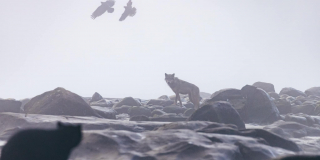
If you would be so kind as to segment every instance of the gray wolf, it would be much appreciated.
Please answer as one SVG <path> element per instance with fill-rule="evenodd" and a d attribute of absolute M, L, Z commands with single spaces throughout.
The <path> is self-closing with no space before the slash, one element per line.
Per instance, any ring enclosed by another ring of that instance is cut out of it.
<path fill-rule="evenodd" d="M 195 85 L 185 81 L 178 79 L 180 78 L 175 77 L 175 74 L 166 74 L 165 72 L 165 80 L 166 82 L 176 95 L 175 101 L 174 104 L 177 104 L 177 101 L 179 98 L 180 106 L 182 106 L 182 102 L 179 94 L 188 94 L 190 100 L 194 105 L 196 110 L 197 109 L 198 109 L 200 105 L 200 93 L 199 88 Z"/>

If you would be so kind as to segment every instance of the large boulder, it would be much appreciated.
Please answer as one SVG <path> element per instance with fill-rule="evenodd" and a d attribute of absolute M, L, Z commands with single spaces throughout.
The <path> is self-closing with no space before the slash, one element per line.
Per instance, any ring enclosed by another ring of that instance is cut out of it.
<path fill-rule="evenodd" d="M 226 89 L 223 89 L 216 92 L 211 95 L 211 98 L 203 102 L 204 103 L 212 103 L 216 101 L 227 101 L 231 103 L 235 109 L 239 110 L 244 108 L 243 107 L 245 106 L 246 100 L 242 94 L 241 90 L 230 88 Z"/>
<path fill-rule="evenodd" d="M 214 102 L 211 104 L 207 104 L 201 105 L 200 109 L 196 110 L 188 119 L 188 121 L 208 121 L 222 123 L 228 124 L 232 124 L 236 125 L 239 129 L 245 129 L 245 125 L 243 121 L 238 113 L 232 106 L 230 103 L 222 101 L 216 101 L 218 102 Z"/>
<path fill-rule="evenodd" d="M 0 112 L 9 112 L 20 113 L 20 108 L 22 104 L 22 102 L 14 100 L 15 99 L 0 99 Z"/>
<path fill-rule="evenodd" d="M 280 91 L 280 95 L 286 94 L 287 95 L 294 97 L 302 96 L 307 97 L 307 95 L 303 92 L 293 88 L 289 87 L 285 88 L 284 88 Z"/>
<path fill-rule="evenodd" d="M 123 106 L 114 108 L 116 110 L 117 114 L 123 114 L 123 113 L 127 114 L 130 108 L 132 108 L 132 106 L 124 105 Z"/>
<path fill-rule="evenodd" d="M 239 109 L 238 111 L 244 121 L 250 123 L 250 122 L 257 123 L 272 123 L 280 119 L 280 114 L 276 106 L 267 93 L 263 90 L 254 86 L 246 85 L 241 90 L 242 94 L 246 97 L 246 103 L 243 109 Z"/>
<path fill-rule="evenodd" d="M 129 97 L 127 97 L 123 99 L 119 102 L 113 105 L 114 110 L 116 107 L 120 107 L 124 105 L 133 106 L 141 106 L 141 103 L 134 99 L 135 98 Z"/>
<path fill-rule="evenodd" d="M 311 88 L 306 90 L 305 93 L 305 94 L 309 96 L 312 95 L 316 96 L 320 96 L 320 87 L 313 87 Z"/>
<path fill-rule="evenodd" d="M 267 92 L 275 92 L 275 89 L 273 84 L 264 82 L 257 82 L 252 85 L 253 86 L 254 86 L 258 88 L 260 88 Z"/>
<path fill-rule="evenodd" d="M 99 93 L 95 92 L 92 97 L 90 101 L 89 102 L 89 103 L 98 101 L 103 99 L 103 98 Z"/>
<path fill-rule="evenodd" d="M 150 105 L 150 106 L 154 105 L 167 106 L 171 105 L 175 102 L 171 100 L 156 99 L 152 99 L 145 105 Z"/>
<path fill-rule="evenodd" d="M 25 113 L 30 114 L 34 114 L 55 115 L 60 115 L 81 116 L 96 116 L 100 117 L 94 111 L 80 96 L 65 89 L 60 87 L 50 91 L 46 92 L 33 98 L 24 106 L 25 110 Z"/>

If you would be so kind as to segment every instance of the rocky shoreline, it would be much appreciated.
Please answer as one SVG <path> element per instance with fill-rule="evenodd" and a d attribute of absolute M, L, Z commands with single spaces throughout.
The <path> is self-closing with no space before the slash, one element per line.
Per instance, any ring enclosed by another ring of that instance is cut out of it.
<path fill-rule="evenodd" d="M 320 153 L 320 87 L 310 88 L 304 92 L 291 88 L 283 88 L 279 94 L 275 92 L 274 86 L 270 83 L 258 82 L 252 85 L 247 85 L 240 89 L 223 89 L 212 94 L 202 93 L 201 108 L 195 111 L 192 104 L 185 95 L 181 95 L 183 106 L 176 106 L 173 102 L 174 96 L 161 96 L 157 99 L 145 100 L 131 97 L 119 98 L 104 98 L 97 92 L 91 97 L 82 97 L 63 88 L 59 88 L 46 92 L 31 99 L 18 100 L 10 99 L 0 99 L 0 140 L 2 145 L 9 139 L 11 135 L 22 129 L 35 128 L 49 129 L 54 128 L 57 121 L 76 124 L 82 124 L 84 136 L 82 142 L 72 153 L 70 160 L 114 159 L 143 160 L 192 160 L 196 159 L 203 160 L 215 159 L 246 160 L 267 160 L 289 155 L 316 154 Z"/>

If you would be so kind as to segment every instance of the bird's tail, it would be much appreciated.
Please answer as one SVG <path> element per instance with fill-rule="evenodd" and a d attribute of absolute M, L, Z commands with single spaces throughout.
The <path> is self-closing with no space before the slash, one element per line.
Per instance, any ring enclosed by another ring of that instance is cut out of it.
<path fill-rule="evenodd" d="M 136 10 L 137 11 L 135 7 L 134 8 L 133 6 L 132 11 L 132 12 L 128 15 L 132 17 L 136 14 Z"/>
<path fill-rule="evenodd" d="M 114 12 L 114 8 L 109 8 L 107 9 L 108 13 L 113 13 Z"/>

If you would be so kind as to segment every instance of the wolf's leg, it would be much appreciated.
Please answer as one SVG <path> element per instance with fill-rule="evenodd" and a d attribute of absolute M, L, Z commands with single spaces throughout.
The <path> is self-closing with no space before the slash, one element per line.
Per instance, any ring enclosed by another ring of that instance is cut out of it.
<path fill-rule="evenodd" d="M 177 102 L 179 94 L 176 93 L 174 104 L 175 105 L 177 105 Z"/>
<path fill-rule="evenodd" d="M 194 101 L 192 97 L 194 95 L 191 93 L 188 94 L 190 102 L 194 103 Z"/>
<path fill-rule="evenodd" d="M 182 108 L 182 103 L 181 98 L 179 94 L 177 94 L 179 99 L 180 105 Z"/>

